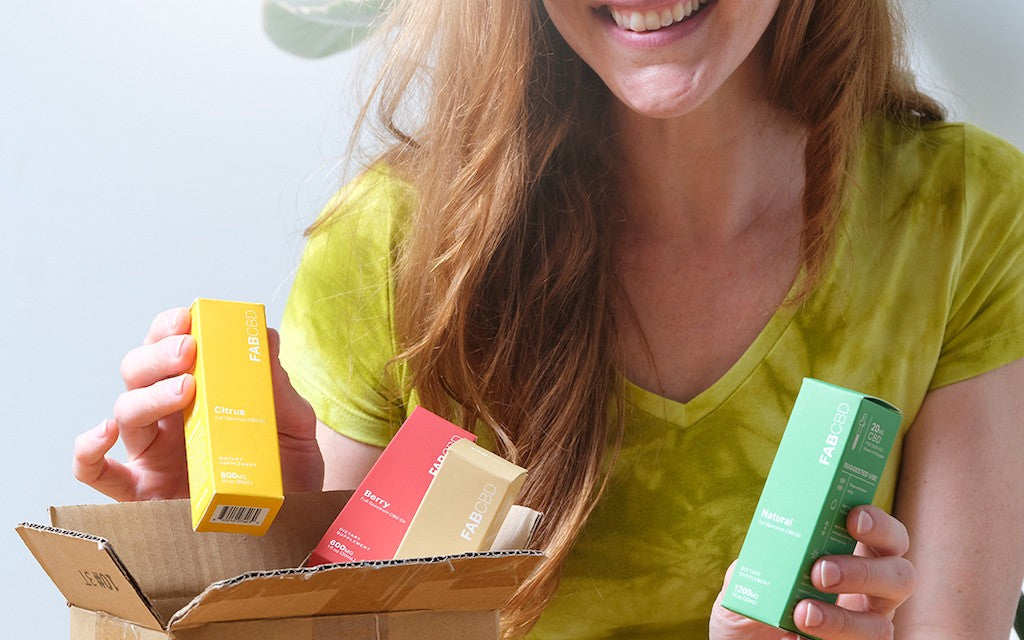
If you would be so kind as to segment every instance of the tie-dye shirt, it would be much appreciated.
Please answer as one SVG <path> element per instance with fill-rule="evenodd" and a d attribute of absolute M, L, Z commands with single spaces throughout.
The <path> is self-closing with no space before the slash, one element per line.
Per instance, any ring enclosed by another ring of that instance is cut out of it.
<path fill-rule="evenodd" d="M 928 390 L 969 378 L 1024 356 L 1024 156 L 1009 145 L 969 125 L 939 123 L 909 129 L 882 121 L 867 128 L 837 230 L 837 244 L 821 282 L 804 303 L 779 309 L 742 356 L 719 380 L 688 403 L 678 403 L 627 383 L 626 440 L 607 489 L 570 556 L 559 593 L 531 635 L 535 638 L 706 638 L 708 615 L 726 568 L 738 551 L 802 378 L 814 377 L 881 397 L 903 409 L 903 439 Z M 282 359 L 297 389 L 314 405 L 319 419 L 344 435 L 384 447 L 416 401 L 414 392 L 395 398 L 383 367 L 396 354 L 392 266 L 415 200 L 408 187 L 381 167 L 365 174 L 338 196 L 351 204 L 340 220 L 311 237 L 295 279 L 282 326 Z M 898 442 L 874 502 L 888 510 L 892 505 L 901 453 Z M 400 378 L 406 374 L 401 365 L 392 371 Z"/>

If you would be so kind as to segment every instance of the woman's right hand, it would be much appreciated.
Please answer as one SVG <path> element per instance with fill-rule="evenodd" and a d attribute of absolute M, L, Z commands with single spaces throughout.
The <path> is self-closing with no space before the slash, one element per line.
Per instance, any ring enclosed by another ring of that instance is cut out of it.
<path fill-rule="evenodd" d="M 155 318 L 141 346 L 129 352 L 121 362 L 121 374 L 127 390 L 116 399 L 113 417 L 75 438 L 73 472 L 78 480 L 119 501 L 177 498 L 188 496 L 188 486 L 182 410 L 192 402 L 195 392 L 195 379 L 188 372 L 196 359 L 196 343 L 189 334 L 191 318 L 187 307 L 166 310 Z M 310 405 L 294 391 L 278 359 L 279 336 L 271 329 L 269 335 L 275 401 L 285 492 L 319 490 L 323 482 L 323 462 L 316 440 L 316 417 Z M 123 463 L 106 456 L 120 436 L 128 457 Z"/>
<path fill-rule="evenodd" d="M 195 380 L 188 372 L 194 364 L 197 345 L 189 334 L 191 319 L 187 308 L 166 310 L 155 318 L 141 346 L 132 350 L 123 358 L 120 370 L 126 389 L 116 400 L 112 419 L 107 419 L 75 439 L 73 473 L 78 480 L 119 501 L 176 498 L 188 496 L 188 491 L 182 411 L 195 397 Z M 128 460 L 124 464 L 106 456 L 119 437 L 123 440 Z"/>

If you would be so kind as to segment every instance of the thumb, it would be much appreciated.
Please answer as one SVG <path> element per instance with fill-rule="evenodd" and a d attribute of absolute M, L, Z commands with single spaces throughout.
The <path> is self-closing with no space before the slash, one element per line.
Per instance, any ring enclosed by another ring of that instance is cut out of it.
<path fill-rule="evenodd" d="M 735 559 L 726 570 L 722 588 L 715 600 L 709 625 L 709 640 L 799 640 L 799 636 L 751 619 L 727 609 L 722 606 L 722 602 L 727 590 L 736 564 Z"/>
<path fill-rule="evenodd" d="M 308 401 L 301 397 L 291 384 L 289 376 L 280 363 L 280 336 L 276 330 L 268 328 L 268 339 L 270 351 L 272 380 L 278 429 L 282 436 L 303 440 L 315 440 L 316 430 L 316 418 L 314 410 Z"/>
<path fill-rule="evenodd" d="M 729 585 L 737 560 L 733 560 L 733 561 L 726 570 L 723 582 L 722 587 L 714 603 L 715 609 L 719 608 Z"/>

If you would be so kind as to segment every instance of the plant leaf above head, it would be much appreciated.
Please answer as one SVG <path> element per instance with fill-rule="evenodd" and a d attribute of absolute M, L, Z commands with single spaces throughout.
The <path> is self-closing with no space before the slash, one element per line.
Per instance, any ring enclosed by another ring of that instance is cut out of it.
<path fill-rule="evenodd" d="M 263 26 L 268 37 L 281 49 L 301 57 L 310 58 L 320 58 L 352 48 L 368 35 L 375 20 L 387 4 L 389 0 L 263 0 Z"/>

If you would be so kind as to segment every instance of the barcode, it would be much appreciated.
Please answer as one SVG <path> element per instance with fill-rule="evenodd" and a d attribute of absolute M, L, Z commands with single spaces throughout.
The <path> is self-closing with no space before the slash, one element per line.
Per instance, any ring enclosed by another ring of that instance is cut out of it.
<path fill-rule="evenodd" d="M 222 505 L 217 507 L 214 515 L 209 522 L 214 523 L 225 523 L 255 526 L 261 526 L 270 509 L 265 508 L 258 508 L 238 506 L 230 506 Z"/>

